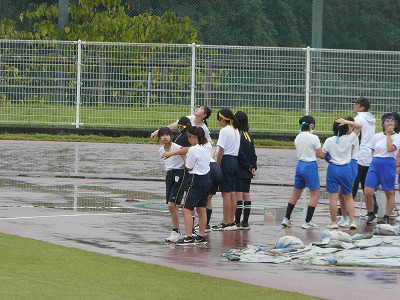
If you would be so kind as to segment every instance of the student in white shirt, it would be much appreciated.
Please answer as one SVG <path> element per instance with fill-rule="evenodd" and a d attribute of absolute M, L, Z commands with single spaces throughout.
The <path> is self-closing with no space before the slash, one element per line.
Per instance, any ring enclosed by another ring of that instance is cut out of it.
<path fill-rule="evenodd" d="M 185 197 L 182 203 L 182 212 L 185 224 L 185 237 L 177 241 L 176 245 L 206 244 L 205 232 L 207 220 L 206 209 L 209 191 L 209 185 L 210 159 L 212 147 L 205 137 L 204 130 L 200 127 L 192 126 L 187 133 L 188 139 L 192 146 L 188 150 L 186 157 L 186 167 L 189 173 Z M 199 224 L 199 230 L 196 237 L 192 237 L 193 227 L 192 213 L 195 208 L 198 216 Z"/>
<path fill-rule="evenodd" d="M 352 174 L 352 168 L 350 164 L 353 146 L 355 141 L 362 128 L 361 124 L 341 118 L 339 118 L 334 121 L 333 128 L 334 136 L 328 138 L 324 144 L 322 150 L 325 155 L 329 152 L 330 158 L 329 165 L 327 170 L 326 179 L 326 190 L 329 194 L 329 206 L 331 221 L 326 227 L 330 229 L 338 229 L 337 216 L 337 204 L 339 187 L 340 187 L 345 203 L 350 220 L 350 229 L 357 229 L 354 213 L 354 202 L 352 194 L 352 188 L 354 177 Z M 349 125 L 356 129 L 349 134 Z"/>
<path fill-rule="evenodd" d="M 320 197 L 320 181 L 317 162 L 317 157 L 321 158 L 323 157 L 320 140 L 313 132 L 315 127 L 315 120 L 312 116 L 306 115 L 299 119 L 300 128 L 300 132 L 296 137 L 294 142 L 296 147 L 296 153 L 298 161 L 294 180 L 294 187 L 288 203 L 285 216 L 281 224 L 284 227 L 289 227 L 293 225 L 290 220 L 291 214 L 305 187 L 308 186 L 311 195 L 304 224 L 302 226 L 303 229 L 314 228 L 319 228 L 317 224 L 313 223 L 312 218 L 317 204 Z"/>
<path fill-rule="evenodd" d="M 389 224 L 389 217 L 395 206 L 395 195 L 394 191 L 395 187 L 396 169 L 396 158 L 400 144 L 400 135 L 395 132 L 395 128 L 397 124 L 394 115 L 391 113 L 386 113 L 381 118 L 382 122 L 383 132 L 375 134 L 371 140 L 371 147 L 373 156 L 371 164 L 369 168 L 365 182 L 365 197 L 366 207 L 368 212 L 367 217 L 367 224 L 371 224 L 376 217 L 374 211 L 374 205 L 373 196 L 379 185 L 381 185 L 382 189 L 385 193 L 387 202 L 386 203 L 386 211 L 384 217 L 377 222 L 380 224 Z"/>

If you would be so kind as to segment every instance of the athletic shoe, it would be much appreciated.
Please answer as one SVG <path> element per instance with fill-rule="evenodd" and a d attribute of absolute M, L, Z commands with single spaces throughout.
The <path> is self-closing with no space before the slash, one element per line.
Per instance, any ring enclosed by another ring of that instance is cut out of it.
<path fill-rule="evenodd" d="M 349 224 L 350 229 L 357 229 L 358 228 L 355 222 L 353 222 Z"/>
<path fill-rule="evenodd" d="M 190 236 L 186 236 L 183 238 L 179 239 L 176 243 L 177 246 L 192 245 L 196 244 L 195 243 L 195 238 L 191 237 L 193 236 L 188 237 Z"/>
<path fill-rule="evenodd" d="M 338 222 L 338 225 L 341 227 L 349 227 L 350 225 L 350 220 L 346 218 L 347 219 L 343 219 Z"/>
<path fill-rule="evenodd" d="M 216 231 L 221 231 L 225 230 L 225 229 L 228 225 L 221 222 L 222 223 L 220 223 L 217 225 L 212 226 L 211 229 L 211 230 Z"/>
<path fill-rule="evenodd" d="M 367 215 L 367 219 L 366 223 L 367 225 L 371 224 L 374 219 L 376 218 L 375 214 L 369 214 Z"/>
<path fill-rule="evenodd" d="M 377 221 L 377 224 L 389 224 L 389 217 L 385 215 L 384 217 Z"/>
<path fill-rule="evenodd" d="M 331 229 L 337 229 L 339 228 L 337 223 L 336 222 L 332 222 L 332 220 L 330 223 L 326 225 L 326 228 Z"/>
<path fill-rule="evenodd" d="M 250 230 L 250 225 L 247 223 L 241 223 L 240 229 L 243 230 Z"/>
<path fill-rule="evenodd" d="M 169 237 L 165 239 L 166 242 L 170 242 L 175 243 L 181 238 L 181 234 L 175 231 L 172 231 Z"/>
<path fill-rule="evenodd" d="M 205 232 L 208 233 L 206 232 L 211 232 L 211 227 L 208 223 L 206 226 Z"/>
<path fill-rule="evenodd" d="M 283 227 L 291 227 L 292 225 L 291 221 L 287 218 L 285 216 L 281 224 Z"/>
<path fill-rule="evenodd" d="M 235 223 L 231 223 L 227 225 L 224 229 L 224 231 L 233 231 L 238 230 L 238 228 Z"/>
<path fill-rule="evenodd" d="M 319 225 L 316 224 L 312 221 L 311 221 L 307 223 L 305 221 L 304 225 L 303 223 L 301 227 L 304 229 L 317 228 L 319 228 Z"/>
<path fill-rule="evenodd" d="M 203 245 L 207 244 L 207 241 L 205 237 L 203 236 L 201 236 L 197 235 L 195 239 L 195 244 L 203 244 Z"/>

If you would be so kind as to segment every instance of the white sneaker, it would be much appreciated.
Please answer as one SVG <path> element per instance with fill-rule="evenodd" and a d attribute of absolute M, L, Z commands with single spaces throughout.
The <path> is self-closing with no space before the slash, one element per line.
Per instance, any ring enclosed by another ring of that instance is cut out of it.
<path fill-rule="evenodd" d="M 319 225 L 318 225 L 314 223 L 312 222 L 314 221 L 311 221 L 307 223 L 305 221 L 304 225 L 303 223 L 301 227 L 304 229 L 315 228 L 319 228 Z"/>
<path fill-rule="evenodd" d="M 353 222 L 349 224 L 350 229 L 357 229 L 358 228 L 355 222 Z"/>
<path fill-rule="evenodd" d="M 291 227 L 292 225 L 291 221 L 285 217 L 284 218 L 281 224 L 283 227 Z"/>
<path fill-rule="evenodd" d="M 325 228 L 332 229 L 337 229 L 339 228 L 337 223 L 335 222 L 331 222 L 325 226 L 327 227 Z"/>
<path fill-rule="evenodd" d="M 175 243 L 181 238 L 181 234 L 175 231 L 172 231 L 170 236 L 164 240 L 167 242 L 170 242 Z"/>
<path fill-rule="evenodd" d="M 225 230 L 223 231 L 234 231 L 238 230 L 238 228 L 236 224 L 235 223 L 231 223 L 223 229 Z"/>
<path fill-rule="evenodd" d="M 338 222 L 338 226 L 343 227 L 349 227 L 350 225 L 350 220 L 348 219 L 343 219 Z"/>

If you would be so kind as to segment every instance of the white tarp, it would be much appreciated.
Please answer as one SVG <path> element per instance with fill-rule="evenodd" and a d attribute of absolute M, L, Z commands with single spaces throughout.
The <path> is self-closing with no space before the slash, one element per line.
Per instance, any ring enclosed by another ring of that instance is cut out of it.
<path fill-rule="evenodd" d="M 308 245 L 304 245 L 301 240 L 293 236 L 285 236 L 279 239 L 273 249 L 266 249 L 260 246 L 250 245 L 243 249 L 232 249 L 222 255 L 229 260 L 247 262 L 259 262 L 281 264 L 279 263 L 306 265 L 325 265 L 334 264 L 336 265 L 382 267 L 400 267 L 400 230 L 398 226 L 384 225 L 377 224 L 374 230 L 374 235 L 370 234 L 357 234 L 352 237 L 346 233 L 338 230 L 328 230 L 324 232 L 319 242 L 312 243 Z"/>

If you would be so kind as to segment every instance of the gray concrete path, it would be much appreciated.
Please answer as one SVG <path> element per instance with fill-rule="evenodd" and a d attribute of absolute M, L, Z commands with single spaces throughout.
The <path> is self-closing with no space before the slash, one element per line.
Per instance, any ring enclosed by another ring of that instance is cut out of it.
<path fill-rule="evenodd" d="M 179 247 L 164 242 L 170 231 L 170 220 L 163 200 L 164 192 L 163 172 L 156 158 L 158 145 L 137 145 L 0 141 L 0 232 L 46 241 L 56 244 L 170 267 L 269 287 L 332 299 L 364 299 L 369 296 L 381 299 L 392 299 L 400 295 L 400 270 L 385 268 L 359 268 L 328 266 L 303 266 L 234 262 L 226 260 L 222 254 L 232 248 L 243 248 L 250 244 L 272 247 L 285 232 L 280 225 L 281 219 L 265 219 L 264 209 L 277 209 L 285 207 L 291 192 L 292 179 L 296 162 L 293 150 L 279 150 L 257 149 L 259 160 L 259 171 L 252 187 L 253 212 L 250 218 L 251 230 L 230 232 L 210 232 L 207 246 Z M 321 225 L 319 229 L 304 230 L 300 227 L 305 217 L 306 192 L 292 218 L 294 224 L 291 233 L 301 239 L 305 244 L 319 240 L 329 219 L 327 200 L 324 192 L 315 213 L 314 222 Z M 213 224 L 221 222 L 222 216 L 222 200 L 219 194 L 213 199 L 214 209 L 212 220 Z M 373 226 L 365 226 L 365 219 L 360 219 L 358 233 L 371 233 Z M 320 162 L 322 185 L 325 181 L 326 162 Z"/>

